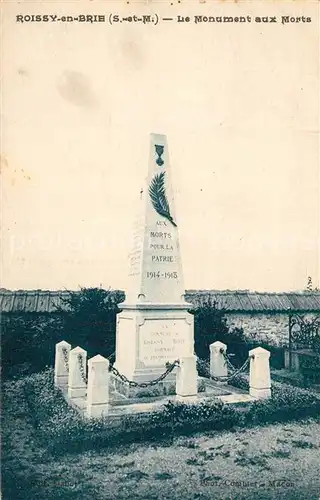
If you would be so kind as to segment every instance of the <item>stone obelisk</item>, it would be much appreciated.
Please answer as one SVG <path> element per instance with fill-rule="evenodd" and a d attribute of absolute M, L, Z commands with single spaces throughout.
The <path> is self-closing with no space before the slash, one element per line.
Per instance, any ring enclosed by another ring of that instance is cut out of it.
<path fill-rule="evenodd" d="M 140 208 L 133 235 L 133 247 L 130 256 L 129 284 L 125 302 L 118 305 L 122 311 L 117 318 L 116 351 L 115 368 L 129 379 L 139 382 L 153 380 L 165 371 L 165 364 L 181 357 L 193 355 L 194 345 L 193 315 L 188 312 L 193 306 L 186 302 L 180 254 L 178 227 L 170 175 L 170 167 L 166 135 L 150 134 L 150 145 L 149 167 L 147 181 L 140 200 Z"/>

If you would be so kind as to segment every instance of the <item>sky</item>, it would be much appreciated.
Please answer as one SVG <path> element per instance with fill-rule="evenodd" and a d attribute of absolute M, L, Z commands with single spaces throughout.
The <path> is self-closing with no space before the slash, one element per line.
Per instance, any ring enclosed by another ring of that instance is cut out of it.
<path fill-rule="evenodd" d="M 153 132 L 167 135 L 180 238 L 185 285 L 187 289 L 247 289 L 259 291 L 286 291 L 304 289 L 309 275 L 319 287 L 319 9 L 318 2 L 186 2 L 130 2 L 104 2 L 56 3 L 7 2 L 2 9 L 2 150 L 1 217 L 2 221 L 1 286 L 10 289 L 75 289 L 81 286 L 99 286 L 126 289 L 134 210 L 148 168 L 149 134 Z M 46 14 L 77 15 L 85 12 L 130 14 L 187 15 L 276 15 L 311 16 L 312 23 L 271 24 L 161 23 L 156 26 L 136 24 L 15 23 L 16 14 Z"/>

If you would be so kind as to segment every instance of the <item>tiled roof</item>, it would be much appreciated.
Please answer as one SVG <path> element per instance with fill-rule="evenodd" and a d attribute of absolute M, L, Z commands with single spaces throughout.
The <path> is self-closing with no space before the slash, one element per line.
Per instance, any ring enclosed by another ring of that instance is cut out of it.
<path fill-rule="evenodd" d="M 31 290 L 26 291 L 24 290 L 12 291 L 4 290 L 0 290 L 0 309 L 2 313 L 17 312 L 21 311 L 26 312 L 46 313 L 55 311 L 55 305 L 62 305 L 62 298 L 68 296 L 68 291 L 53 291 Z"/>
<path fill-rule="evenodd" d="M 320 292 L 298 292 L 276 293 L 269 293 L 245 291 L 212 291 L 208 290 L 200 291 L 193 290 L 187 292 L 186 296 L 188 300 L 194 303 L 200 300 L 201 297 L 209 297 L 217 302 L 217 305 L 222 307 L 231 312 L 272 312 L 276 311 L 281 312 L 292 310 L 298 312 L 320 312 Z"/>
<path fill-rule="evenodd" d="M 320 312 L 320 292 L 299 292 L 277 293 L 265 293 L 245 291 L 190 290 L 186 292 L 186 299 L 195 305 L 202 298 L 209 297 L 217 302 L 218 306 L 222 307 L 231 312 L 282 312 L 291 310 L 298 312 Z M 30 290 L 23 290 L 13 291 L 0 289 L 0 311 L 4 313 L 11 313 L 21 311 L 31 313 L 49 313 L 54 312 L 57 306 L 63 306 L 63 298 L 68 297 L 68 291 Z"/>

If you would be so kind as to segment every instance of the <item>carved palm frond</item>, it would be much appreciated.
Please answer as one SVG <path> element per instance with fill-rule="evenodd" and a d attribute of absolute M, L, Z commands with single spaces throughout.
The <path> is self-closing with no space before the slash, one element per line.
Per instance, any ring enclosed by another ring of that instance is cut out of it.
<path fill-rule="evenodd" d="M 149 189 L 149 194 L 154 208 L 158 214 L 164 217 L 168 220 L 175 226 L 177 226 L 173 219 L 170 213 L 170 209 L 168 201 L 166 196 L 165 189 L 165 171 L 155 175 L 150 184 Z"/>

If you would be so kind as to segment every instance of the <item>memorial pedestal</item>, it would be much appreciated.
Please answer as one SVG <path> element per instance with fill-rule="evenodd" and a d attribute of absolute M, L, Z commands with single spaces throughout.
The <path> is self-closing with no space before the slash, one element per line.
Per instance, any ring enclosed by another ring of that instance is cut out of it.
<path fill-rule="evenodd" d="M 137 382 L 147 382 L 157 378 L 166 371 L 166 362 L 172 363 L 178 358 L 191 356 L 194 352 L 193 315 L 187 311 L 188 303 L 166 305 L 153 303 L 149 305 L 144 303 L 132 306 L 124 304 L 118 306 L 124 309 L 118 314 L 117 321 L 116 346 L 116 356 L 115 367 L 119 372 L 130 380 Z M 166 377 L 165 382 L 174 381 L 176 368 Z"/>

